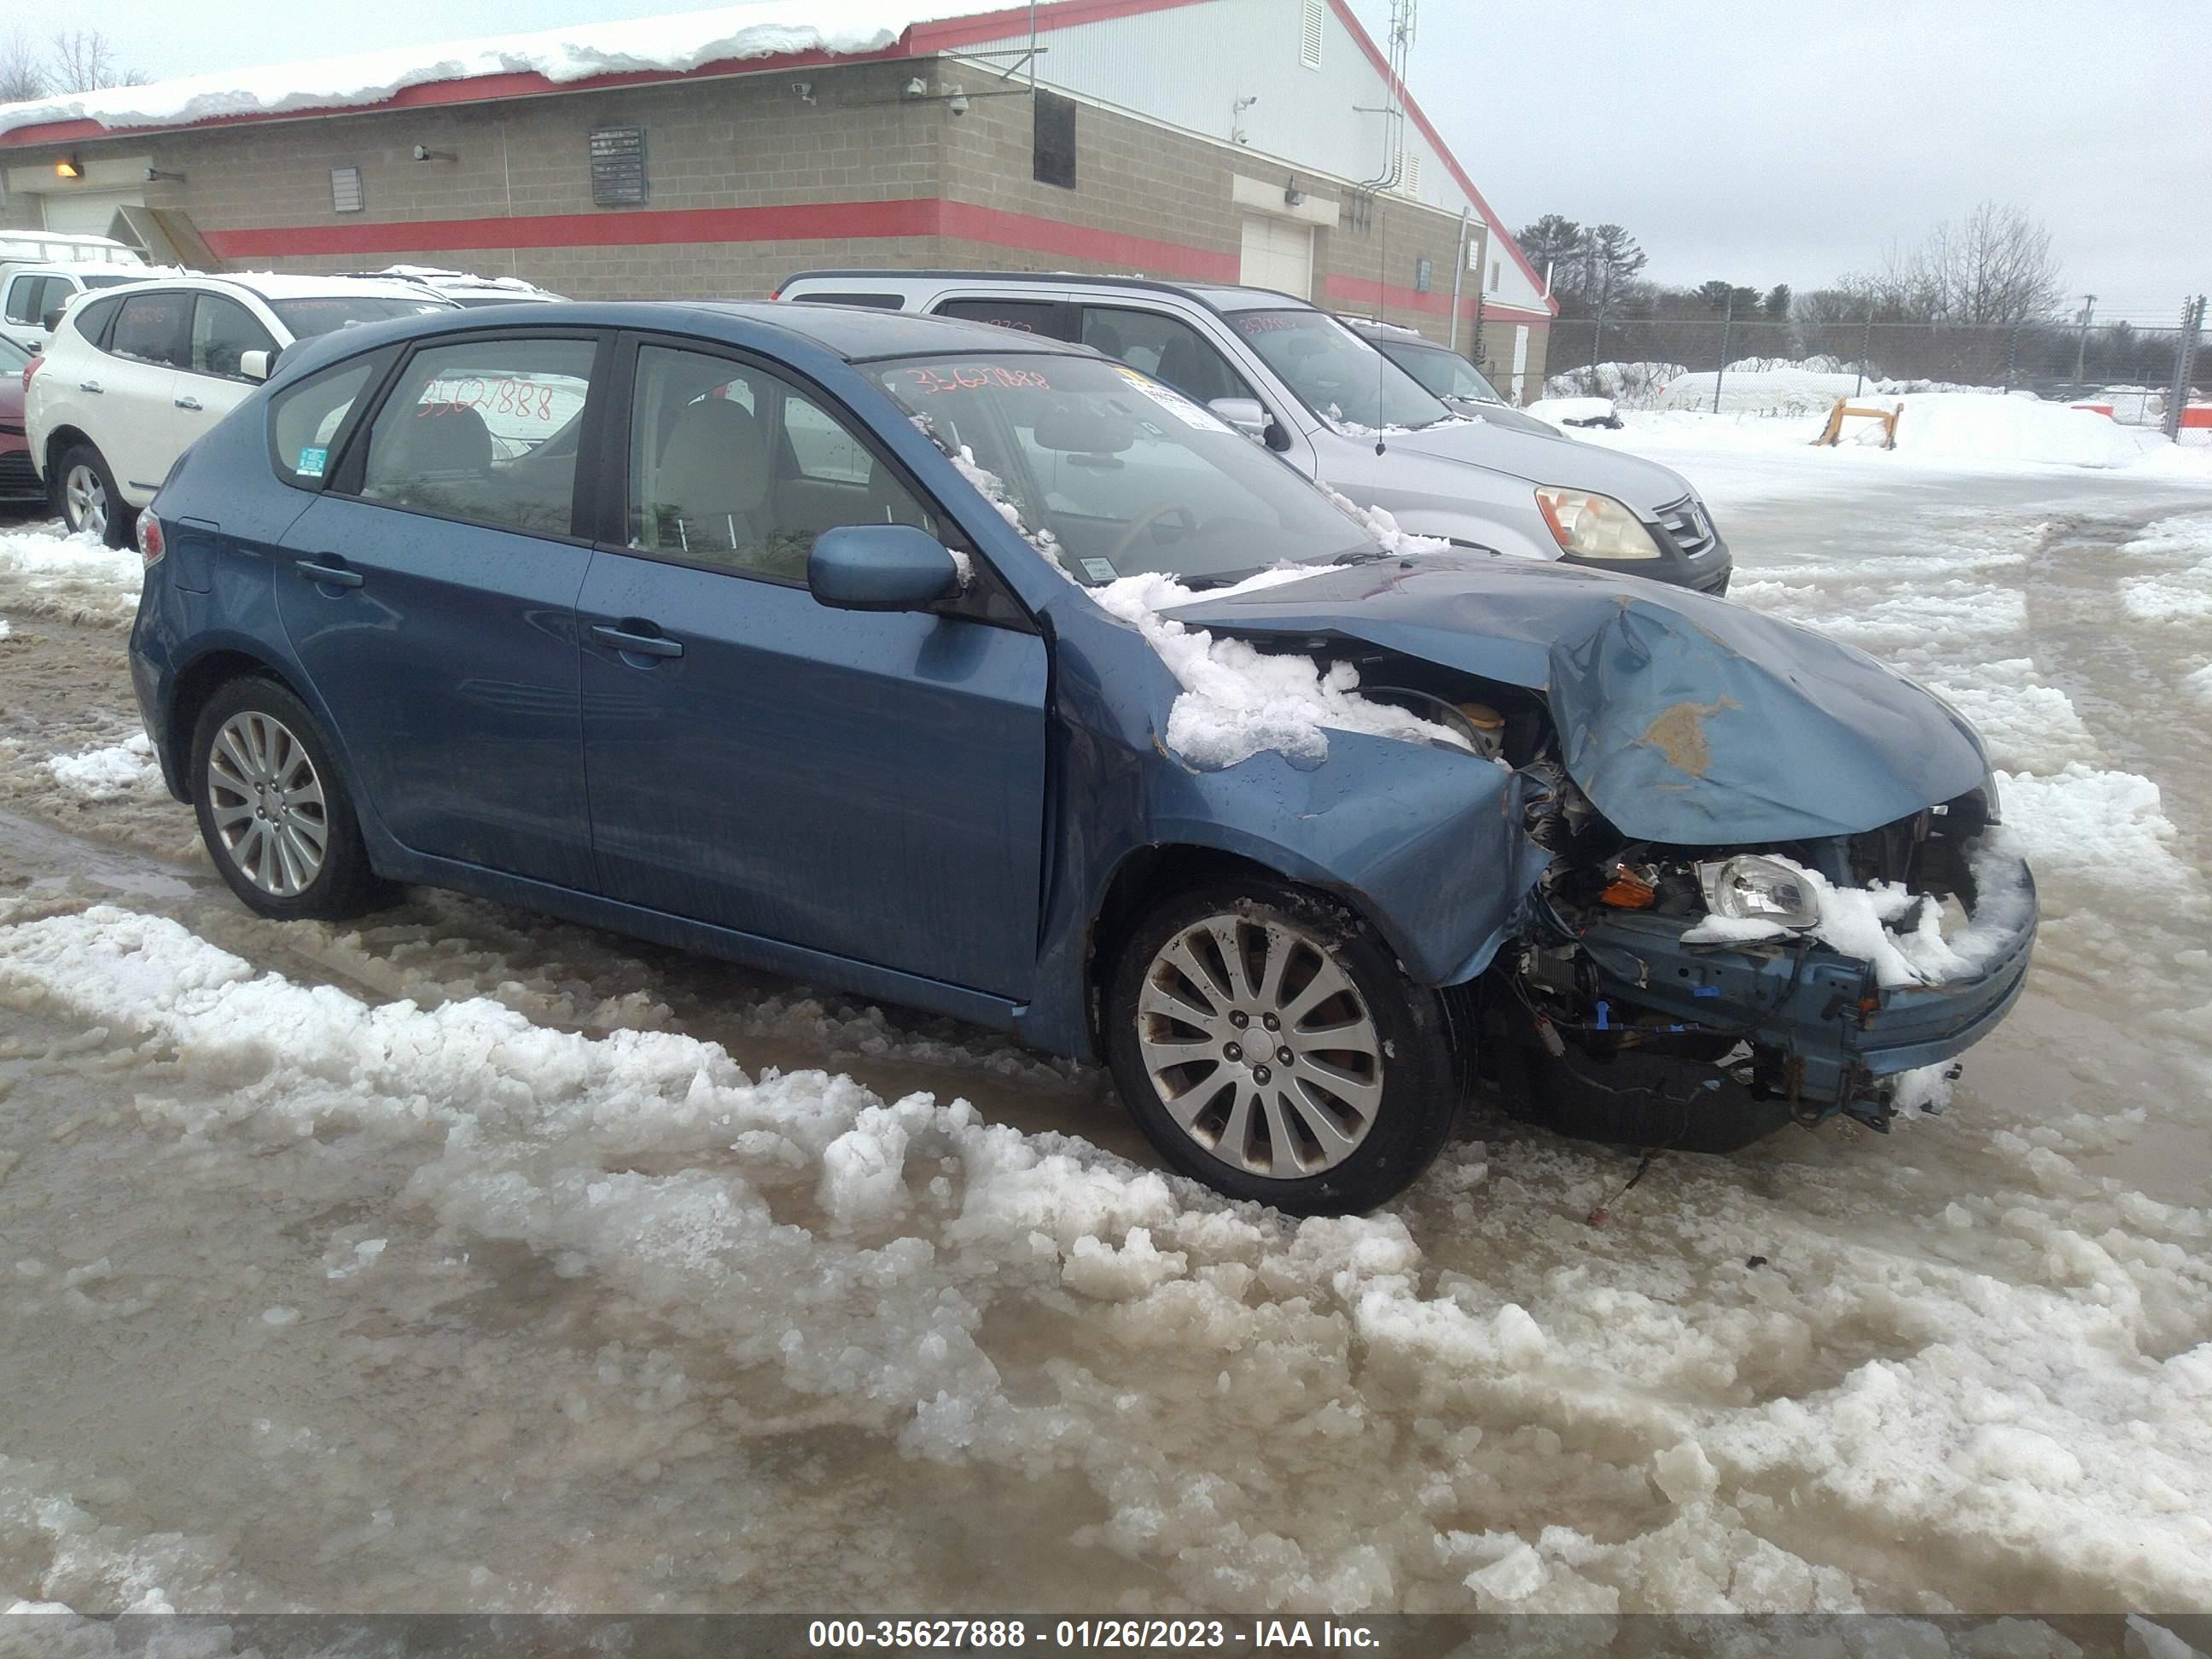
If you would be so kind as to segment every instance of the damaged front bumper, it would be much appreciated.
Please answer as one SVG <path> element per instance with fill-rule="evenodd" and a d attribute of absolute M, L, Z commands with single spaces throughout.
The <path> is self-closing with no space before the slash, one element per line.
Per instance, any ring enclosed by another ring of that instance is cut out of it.
<path fill-rule="evenodd" d="M 1656 1016 L 1681 1029 L 1747 1042 L 1758 1059 L 1758 1091 L 1805 1123 L 1842 1111 L 1886 1128 L 1896 1073 L 1945 1062 L 1979 1041 L 2007 1014 L 2025 985 L 2038 921 L 2033 878 L 2023 860 L 2004 854 L 1979 860 L 1984 901 L 1970 913 L 1976 964 L 1971 974 L 1938 982 L 1882 987 L 1871 963 L 1844 954 L 1809 935 L 1758 944 L 1686 945 L 1681 939 L 1695 920 L 1634 911 L 1608 912 L 1579 930 L 1578 944 L 1595 975 L 1599 1025 Z"/>

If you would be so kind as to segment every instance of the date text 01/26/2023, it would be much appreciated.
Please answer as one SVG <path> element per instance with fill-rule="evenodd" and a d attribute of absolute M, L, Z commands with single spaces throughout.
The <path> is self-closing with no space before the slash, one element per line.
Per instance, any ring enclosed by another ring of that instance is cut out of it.
<path fill-rule="evenodd" d="M 1108 1618 L 1028 1620 L 1017 1616 L 984 1619 L 813 1620 L 808 1626 L 808 1647 L 817 1650 L 1017 1650 L 1030 1646 L 1060 1650 L 1320 1648 L 1373 1650 L 1381 1644 L 1375 1631 L 1358 1622 L 1297 1618 L 1255 1620 Z"/>

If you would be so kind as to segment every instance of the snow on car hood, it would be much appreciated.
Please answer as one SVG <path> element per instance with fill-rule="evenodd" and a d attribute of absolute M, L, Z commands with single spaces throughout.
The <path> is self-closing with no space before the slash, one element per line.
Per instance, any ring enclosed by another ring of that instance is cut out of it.
<path fill-rule="evenodd" d="M 1543 693 L 1559 731 L 1565 769 L 1597 807 L 1628 836 L 1692 846 L 1777 842 L 1869 830 L 1974 789 L 1987 777 L 1987 759 L 1973 730 L 1929 693 L 1857 650 L 1728 602 L 1655 583 L 1519 560 L 1443 556 L 1331 568 L 1300 581 L 1201 599 L 1164 613 L 1182 624 L 1249 640 L 1290 636 L 1340 648 L 1353 641 Z"/>
<path fill-rule="evenodd" d="M 1531 483 L 1569 486 L 1609 495 L 1647 515 L 1691 494 L 1690 483 L 1673 470 L 1630 453 L 1580 442 L 1563 448 L 1559 433 L 1518 430 L 1486 416 L 1480 422 L 1457 422 L 1391 432 L 1386 441 L 1390 454 L 1413 454 L 1472 465 L 1528 480 Z"/>

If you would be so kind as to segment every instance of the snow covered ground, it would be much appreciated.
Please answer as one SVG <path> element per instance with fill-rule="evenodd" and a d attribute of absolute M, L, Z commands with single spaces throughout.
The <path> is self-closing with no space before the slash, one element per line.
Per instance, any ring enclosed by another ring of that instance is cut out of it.
<path fill-rule="evenodd" d="M 2047 919 L 2030 993 L 1968 1065 L 1949 1113 L 1881 1139 L 1844 1122 L 1721 1158 L 1668 1157 L 1624 1197 L 1632 1160 L 1474 1113 L 1433 1172 L 1383 1214 L 1298 1224 L 1160 1173 L 1097 1077 L 973 1031 L 451 896 L 426 892 L 349 927 L 262 923 L 228 898 L 137 751 L 121 632 L 137 565 L 29 530 L 0 536 L 0 1594 L 79 1607 L 904 1608 L 2212 1611 L 2212 771 L 2200 736 L 2212 681 L 2212 483 L 2176 468 L 2046 465 L 1747 441 L 1747 427 L 1670 415 L 1601 434 L 1687 471 L 1735 548 L 1743 601 L 1828 629 L 1930 682 L 1984 729 L 2039 877 Z"/>

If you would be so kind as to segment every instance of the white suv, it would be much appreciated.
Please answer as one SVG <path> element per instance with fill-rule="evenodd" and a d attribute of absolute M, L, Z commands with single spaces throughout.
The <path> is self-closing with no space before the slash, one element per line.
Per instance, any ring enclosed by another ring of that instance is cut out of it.
<path fill-rule="evenodd" d="M 33 459 L 71 532 L 88 531 L 118 547 L 127 544 L 137 511 L 153 498 L 178 456 L 265 380 L 278 353 L 294 341 L 343 327 L 452 307 L 419 287 L 399 282 L 260 274 L 171 278 L 135 283 L 74 303 L 26 377 L 25 421 Z"/>

